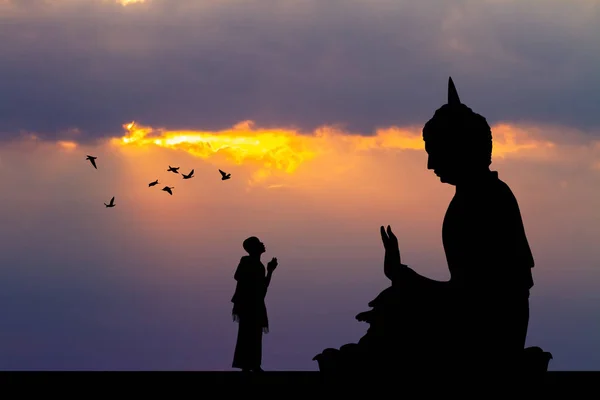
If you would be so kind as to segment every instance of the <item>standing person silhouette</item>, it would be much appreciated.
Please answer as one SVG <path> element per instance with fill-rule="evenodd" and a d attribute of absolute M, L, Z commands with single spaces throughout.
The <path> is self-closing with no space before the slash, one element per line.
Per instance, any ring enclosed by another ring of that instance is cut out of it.
<path fill-rule="evenodd" d="M 272 275 L 278 264 L 277 259 L 273 258 L 267 265 L 266 271 L 260 257 L 266 250 L 265 246 L 258 238 L 253 236 L 246 239 L 243 243 L 243 248 L 249 254 L 242 257 L 233 278 L 237 281 L 235 293 L 232 299 L 233 305 L 233 320 L 239 322 L 238 333 L 232 367 L 241 369 L 245 372 L 262 372 L 261 364 L 262 360 L 262 333 L 268 333 L 269 325 L 265 302 L 265 298 L 271 279 Z"/>

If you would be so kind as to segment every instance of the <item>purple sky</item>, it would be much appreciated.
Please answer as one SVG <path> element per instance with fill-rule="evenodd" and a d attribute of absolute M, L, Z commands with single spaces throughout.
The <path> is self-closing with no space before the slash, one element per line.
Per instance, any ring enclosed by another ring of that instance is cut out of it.
<path fill-rule="evenodd" d="M 389 283 L 383 275 L 383 253 L 378 227 L 390 223 L 399 235 L 403 260 L 423 274 L 440 280 L 449 278 L 441 242 L 441 220 L 454 191 L 428 172 L 418 130 L 446 100 L 447 76 L 452 75 L 462 100 L 490 121 L 496 143 L 493 166 L 517 195 L 536 262 L 528 345 L 538 345 L 554 354 L 551 370 L 600 370 L 600 252 L 596 241 L 600 235 L 600 120 L 597 113 L 600 102 L 600 1 L 565 2 L 556 0 L 508 1 L 252 1 L 154 0 L 125 7 L 110 0 L 0 1 L 0 178 L 3 183 L 0 240 L 0 369 L 89 369 L 230 370 L 237 325 L 230 320 L 233 276 L 246 236 L 259 235 L 267 245 L 266 261 L 275 255 L 281 261 L 267 299 L 272 332 L 264 340 L 264 369 L 317 370 L 312 357 L 323 349 L 359 340 L 367 328 L 353 319 Z M 207 157 L 198 143 L 128 146 L 107 141 L 124 136 L 123 124 L 134 120 L 172 138 L 187 129 L 195 134 L 261 138 L 264 152 L 241 155 L 230 149 Z M 179 165 L 184 173 L 194 168 L 198 177 L 189 182 L 166 172 L 167 165 Z M 230 131 L 231 127 L 247 119 L 256 122 L 255 128 Z M 217 167 L 233 172 L 232 181 L 220 182 Z M 98 155 L 98 171 L 85 162 L 85 154 Z M 323 125 L 337 125 L 338 133 L 319 136 Z M 172 197 L 159 190 L 163 183 L 176 187 Z M 297 168 L 286 172 L 280 162 L 297 161 Z M 158 177 L 162 183 L 154 192 L 146 184 Z M 116 196 L 114 210 L 101 205 Z"/>

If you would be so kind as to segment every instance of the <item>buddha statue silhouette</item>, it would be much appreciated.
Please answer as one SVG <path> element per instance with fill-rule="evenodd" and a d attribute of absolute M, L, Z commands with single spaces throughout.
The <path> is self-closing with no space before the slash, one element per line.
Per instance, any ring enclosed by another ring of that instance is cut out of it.
<path fill-rule="evenodd" d="M 490 167 L 492 160 L 492 131 L 486 120 L 461 102 L 451 77 L 448 84 L 448 100 L 423 127 L 423 137 L 428 158 L 427 167 L 437 175 L 441 182 L 455 186 L 456 192 L 448 207 L 443 223 L 442 236 L 450 277 L 449 281 L 437 281 L 423 276 L 401 262 L 398 240 L 390 227 L 380 229 L 385 251 L 384 273 L 393 283 L 368 304 L 373 309 L 359 314 L 355 318 L 370 325 L 366 334 L 355 344 L 347 344 L 338 349 L 326 349 L 314 358 L 321 371 L 358 371 L 371 372 L 397 370 L 470 370 L 476 365 L 489 371 L 546 371 L 551 355 L 536 347 L 524 351 L 529 318 L 529 297 L 533 282 L 531 270 L 534 264 L 517 201 L 511 190 Z"/>

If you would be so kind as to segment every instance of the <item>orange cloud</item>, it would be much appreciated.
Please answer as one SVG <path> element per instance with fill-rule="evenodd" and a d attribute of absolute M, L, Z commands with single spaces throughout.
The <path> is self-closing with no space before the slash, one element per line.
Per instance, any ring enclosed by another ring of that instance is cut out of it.
<path fill-rule="evenodd" d="M 78 146 L 76 142 L 72 141 L 66 141 L 60 140 L 62 141 L 58 141 L 57 144 L 61 149 L 68 150 L 73 150 L 77 148 Z"/>
<path fill-rule="evenodd" d="M 300 165 L 316 158 L 336 153 L 354 153 L 375 150 L 424 150 L 424 145 L 419 127 L 402 128 L 398 127 L 379 128 L 373 136 L 351 134 L 336 127 L 324 126 L 309 134 L 289 128 L 257 128 L 253 121 L 244 121 L 228 129 L 214 132 L 204 131 L 173 131 L 138 125 L 134 122 L 123 125 L 126 132 L 124 136 L 111 142 L 117 146 L 153 146 L 184 151 L 196 157 L 207 159 L 215 157 L 222 157 L 236 164 L 253 164 L 261 167 L 258 178 L 267 176 L 274 171 L 280 171 L 290 174 L 297 170 Z M 529 137 L 526 131 L 507 124 L 501 124 L 493 127 L 494 139 L 494 157 L 502 157 L 555 148 L 555 143 Z"/>
<path fill-rule="evenodd" d="M 493 156 L 502 158 L 519 153 L 523 153 L 542 152 L 554 149 L 557 145 L 551 141 L 538 139 L 534 139 L 527 128 L 518 127 L 506 123 L 502 123 L 492 127 L 493 139 Z"/>
<path fill-rule="evenodd" d="M 250 121 L 244 121 L 227 130 L 217 132 L 199 131 L 171 131 L 136 125 L 134 122 L 123 125 L 126 131 L 126 135 L 119 139 L 115 139 L 111 142 L 117 146 L 155 146 L 170 149 L 184 151 L 198 158 L 207 159 L 211 158 L 224 159 L 235 164 L 253 164 L 260 168 L 255 179 L 260 180 L 266 178 L 273 170 L 288 173 L 292 173 L 304 162 L 314 158 L 321 150 L 315 143 L 315 139 L 310 136 L 299 134 L 293 130 L 277 129 L 254 129 L 254 123 Z"/>
<path fill-rule="evenodd" d="M 164 162 L 182 162 L 186 165 L 185 157 L 200 159 L 213 166 L 233 173 L 247 183 L 247 189 L 257 185 L 270 189 L 281 189 L 304 186 L 331 185 L 340 179 L 355 182 L 370 169 L 379 174 L 386 174 L 381 168 L 397 157 L 418 160 L 418 165 L 423 166 L 426 160 L 420 126 L 399 127 L 395 126 L 380 128 L 372 135 L 368 136 L 349 132 L 338 126 L 323 126 L 311 132 L 302 132 L 293 128 L 274 128 L 258 127 L 253 121 L 243 121 L 228 129 L 213 131 L 194 130 L 182 131 L 146 126 L 133 122 L 123 125 L 124 132 L 123 136 L 107 140 L 111 152 L 115 151 L 127 159 L 142 163 L 151 150 L 164 150 Z M 583 168 L 595 171 L 600 171 L 600 141 L 591 141 L 581 133 L 559 127 L 503 123 L 492 126 L 494 141 L 493 153 L 494 161 L 502 163 L 517 159 L 529 162 L 540 162 L 558 166 Z M 85 145 L 74 139 L 73 134 L 52 143 L 63 152 L 85 152 L 89 154 L 103 153 L 94 145 Z M 20 146 L 36 147 L 42 140 L 35 133 L 22 132 Z M 380 178 L 370 176 L 365 182 Z M 242 171 L 234 166 L 243 166 Z M 160 153 L 152 153 L 155 158 Z"/>
<path fill-rule="evenodd" d="M 130 5 L 138 3 L 144 3 L 147 1 L 145 0 L 116 0 L 116 2 L 124 6 Z"/>

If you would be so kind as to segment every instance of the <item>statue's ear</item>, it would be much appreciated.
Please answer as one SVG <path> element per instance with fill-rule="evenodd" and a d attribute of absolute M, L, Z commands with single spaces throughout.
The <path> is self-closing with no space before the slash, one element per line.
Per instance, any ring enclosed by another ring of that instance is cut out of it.
<path fill-rule="evenodd" d="M 460 99 L 452 79 L 453 78 L 449 77 L 448 88 L 448 104 L 451 105 L 459 105 L 461 104 Z"/>

